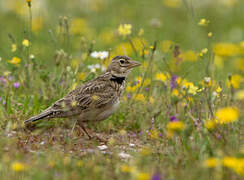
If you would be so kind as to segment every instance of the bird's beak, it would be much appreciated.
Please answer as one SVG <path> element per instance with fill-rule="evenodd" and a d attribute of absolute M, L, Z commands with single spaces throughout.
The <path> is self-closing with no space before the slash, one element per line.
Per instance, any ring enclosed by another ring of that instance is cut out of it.
<path fill-rule="evenodd" d="M 130 60 L 130 64 L 129 67 L 130 69 L 141 65 L 142 64 L 136 61 Z"/>

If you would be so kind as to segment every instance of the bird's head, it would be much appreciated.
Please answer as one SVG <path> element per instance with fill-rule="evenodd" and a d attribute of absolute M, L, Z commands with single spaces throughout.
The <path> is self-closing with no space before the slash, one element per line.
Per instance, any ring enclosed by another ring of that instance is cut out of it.
<path fill-rule="evenodd" d="M 112 75 L 118 77 L 127 77 L 132 68 L 142 65 L 139 62 L 135 61 L 133 61 L 130 57 L 126 56 L 115 56 L 112 60 L 109 66 L 108 67 L 107 72 L 111 72 Z"/>

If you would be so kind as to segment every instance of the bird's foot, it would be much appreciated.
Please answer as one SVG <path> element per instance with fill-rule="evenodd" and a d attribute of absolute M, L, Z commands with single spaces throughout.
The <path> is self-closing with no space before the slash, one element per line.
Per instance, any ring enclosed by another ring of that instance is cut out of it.
<path fill-rule="evenodd" d="M 93 138 L 94 138 L 100 142 L 106 144 L 108 143 L 108 140 L 104 138 L 97 135 L 93 136 Z"/>
<path fill-rule="evenodd" d="M 88 136 L 89 140 L 94 139 L 98 140 L 98 141 L 106 144 L 106 143 L 109 141 L 103 138 L 98 136 L 97 134 L 89 132 L 90 131 L 86 130 L 88 129 L 83 126 L 81 126 L 82 129 L 87 136 Z M 93 134 L 95 135 L 90 135 Z"/>

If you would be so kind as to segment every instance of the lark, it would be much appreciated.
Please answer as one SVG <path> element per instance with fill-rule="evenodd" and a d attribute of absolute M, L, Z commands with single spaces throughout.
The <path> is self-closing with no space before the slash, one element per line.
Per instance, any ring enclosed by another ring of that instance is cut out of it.
<path fill-rule="evenodd" d="M 37 121 L 42 119 L 61 118 L 76 118 L 78 124 L 88 136 L 89 138 L 93 138 L 87 131 L 84 125 L 87 123 L 96 123 L 102 121 L 106 119 L 115 112 L 118 108 L 120 103 L 120 99 L 124 91 L 126 79 L 131 70 L 136 67 L 140 65 L 140 63 L 131 59 L 130 57 L 126 56 L 115 56 L 112 60 L 105 73 L 92 80 L 89 81 L 80 86 L 69 93 L 64 97 L 56 102 L 39 114 L 25 121 L 25 125 L 26 124 Z"/>

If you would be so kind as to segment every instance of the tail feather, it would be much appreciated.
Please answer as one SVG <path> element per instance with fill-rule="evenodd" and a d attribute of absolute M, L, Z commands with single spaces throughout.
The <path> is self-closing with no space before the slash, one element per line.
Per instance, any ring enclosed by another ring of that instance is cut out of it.
<path fill-rule="evenodd" d="M 37 115 L 32 117 L 29 119 L 23 122 L 26 123 L 24 124 L 37 121 L 41 119 L 46 118 L 51 115 L 52 115 L 53 112 L 49 110 L 47 111 L 45 111 Z"/>

